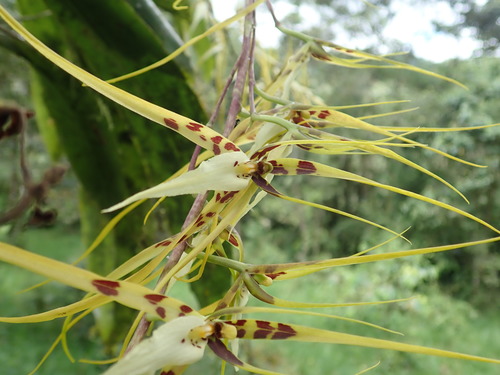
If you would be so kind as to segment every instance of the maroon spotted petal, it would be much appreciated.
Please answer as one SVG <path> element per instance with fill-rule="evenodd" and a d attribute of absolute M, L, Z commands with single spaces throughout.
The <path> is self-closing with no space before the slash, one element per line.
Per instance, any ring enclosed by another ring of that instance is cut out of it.
<path fill-rule="evenodd" d="M 238 366 L 242 366 L 244 363 L 233 354 L 225 345 L 219 338 L 211 337 L 207 343 L 211 350 L 219 357 L 225 361 L 231 364 Z"/>

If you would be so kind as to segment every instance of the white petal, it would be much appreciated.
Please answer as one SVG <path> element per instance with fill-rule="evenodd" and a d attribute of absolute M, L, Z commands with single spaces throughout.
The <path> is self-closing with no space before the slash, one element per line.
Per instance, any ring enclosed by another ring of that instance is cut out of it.
<path fill-rule="evenodd" d="M 109 208 L 101 211 L 104 213 L 114 211 L 124 207 L 138 200 L 149 198 L 158 198 L 166 196 L 173 196 L 187 194 L 195 194 L 202 193 L 208 190 L 233 191 L 237 191 L 241 190 L 247 186 L 249 182 L 249 177 L 244 175 L 244 164 L 249 161 L 248 156 L 240 151 L 217 155 L 201 163 L 199 167 L 182 175 L 175 179 L 160 184 L 140 192 Z"/>
<path fill-rule="evenodd" d="M 190 331 L 194 328 L 204 325 L 205 322 L 203 318 L 195 316 L 186 316 L 177 318 L 163 325 L 154 331 L 152 337 L 142 341 L 120 360 L 106 371 L 103 375 L 134 375 L 153 374 L 156 370 L 166 367 L 189 365 L 201 359 L 203 355 L 207 342 L 206 340 L 193 341 L 188 336 Z"/>

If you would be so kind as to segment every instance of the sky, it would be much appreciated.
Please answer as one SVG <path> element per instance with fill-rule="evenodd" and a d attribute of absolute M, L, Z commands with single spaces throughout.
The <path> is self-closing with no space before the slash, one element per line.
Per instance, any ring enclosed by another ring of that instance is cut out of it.
<path fill-rule="evenodd" d="M 480 48 L 480 43 L 473 38 L 467 30 L 463 30 L 462 34 L 459 38 L 443 33 L 437 33 L 433 28 L 432 21 L 439 21 L 450 24 L 458 20 L 458 16 L 445 1 L 435 1 L 417 6 L 411 6 L 405 1 L 394 0 L 391 6 L 396 15 L 382 33 L 388 38 L 402 41 L 406 45 L 411 46 L 414 54 L 418 57 L 439 63 L 452 58 L 468 59 L 476 48 Z M 264 5 L 261 9 L 257 14 L 257 37 L 262 47 L 270 47 L 277 46 L 281 33 L 274 28 L 274 24 Z M 297 11 L 308 24 L 314 24 L 314 20 L 320 19 L 313 7 L 302 5 L 299 10 L 285 1 L 279 0 L 274 0 L 273 5 L 276 14 L 283 15 Z M 221 20 L 234 15 L 235 7 L 229 3 L 236 4 L 240 1 L 223 0 L 211 0 L 216 17 Z M 340 35 L 333 42 L 352 48 L 361 49 L 371 44 L 369 39 L 353 39 L 346 35 Z M 486 2 L 483 0 L 475 0 L 480 4 Z"/>

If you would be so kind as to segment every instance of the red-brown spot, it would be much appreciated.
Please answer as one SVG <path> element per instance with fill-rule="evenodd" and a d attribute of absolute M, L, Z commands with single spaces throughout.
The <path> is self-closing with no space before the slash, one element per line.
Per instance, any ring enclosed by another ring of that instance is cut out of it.
<path fill-rule="evenodd" d="M 221 136 L 215 136 L 211 138 L 210 139 L 216 144 L 220 144 L 220 143 L 223 139 L 223 137 Z"/>
<path fill-rule="evenodd" d="M 278 325 L 277 329 L 280 331 L 287 332 L 295 334 L 296 332 L 291 326 L 286 324 L 278 323 Z"/>
<path fill-rule="evenodd" d="M 216 322 L 213 327 L 214 331 L 214 336 L 218 338 L 222 338 L 222 332 L 223 324 L 219 322 Z"/>
<path fill-rule="evenodd" d="M 200 221 L 195 225 L 198 227 L 200 227 L 204 225 L 205 223 L 205 221 Z"/>
<path fill-rule="evenodd" d="M 167 298 L 167 296 L 159 294 L 148 294 L 144 296 L 148 301 L 149 302 L 154 305 L 158 304 L 158 303 Z"/>
<path fill-rule="evenodd" d="M 185 127 L 192 131 L 197 132 L 199 132 L 204 126 L 204 125 L 194 122 L 189 122 L 189 124 Z"/>
<path fill-rule="evenodd" d="M 173 129 L 177 131 L 179 129 L 179 125 L 177 123 L 174 119 L 166 118 L 164 118 L 165 125 L 168 127 Z"/>
<path fill-rule="evenodd" d="M 230 142 L 229 142 L 224 145 L 224 149 L 228 151 L 241 151 L 236 145 Z"/>
<path fill-rule="evenodd" d="M 224 203 L 230 199 L 237 193 L 239 192 L 237 191 L 231 191 L 233 192 L 229 192 L 223 196 L 220 200 L 220 203 Z"/>
<path fill-rule="evenodd" d="M 318 116 L 318 118 L 323 119 L 324 119 L 330 115 L 329 111 L 327 110 L 322 110 Z"/>
<path fill-rule="evenodd" d="M 290 337 L 295 336 L 296 334 L 294 331 L 293 333 L 287 332 L 275 332 L 272 337 L 271 339 L 275 339 L 278 340 L 282 339 L 286 339 Z"/>
<path fill-rule="evenodd" d="M 217 193 L 216 196 L 216 202 L 220 201 L 221 197 L 222 197 L 220 193 Z"/>
<path fill-rule="evenodd" d="M 175 372 L 173 370 L 169 370 L 168 372 L 163 371 L 159 374 L 162 375 L 175 375 Z"/>
<path fill-rule="evenodd" d="M 166 240 L 161 242 L 160 242 L 155 245 L 155 247 L 166 246 L 170 245 L 171 243 L 171 241 L 170 240 Z"/>
<path fill-rule="evenodd" d="M 271 331 L 265 330 L 256 330 L 253 335 L 253 338 L 256 339 L 265 339 L 270 333 L 271 335 Z"/>
<path fill-rule="evenodd" d="M 311 55 L 315 58 L 319 59 L 320 60 L 330 61 L 330 57 L 327 55 L 325 55 L 317 53 L 311 53 Z"/>
<path fill-rule="evenodd" d="M 215 212 L 210 212 L 206 213 L 207 218 L 208 217 L 212 217 L 215 216 Z"/>
<path fill-rule="evenodd" d="M 160 316 L 163 320 L 166 317 L 166 313 L 165 308 L 161 307 L 157 307 L 155 310 L 159 317 Z"/>
<path fill-rule="evenodd" d="M 243 319 L 239 319 L 241 320 L 238 320 L 234 322 L 231 322 L 229 323 L 235 326 L 244 326 L 246 324 L 247 320 Z"/>
<path fill-rule="evenodd" d="M 193 310 L 190 306 L 186 305 L 182 305 L 181 307 L 180 305 L 180 310 L 185 313 L 189 313 L 193 311 Z"/>
<path fill-rule="evenodd" d="M 314 110 L 313 110 L 309 111 L 310 116 L 311 115 L 313 115 L 317 112 Z"/>
<path fill-rule="evenodd" d="M 231 234 L 228 239 L 228 242 L 232 244 L 233 246 L 238 247 L 239 245 L 239 243 L 236 237 Z"/>
<path fill-rule="evenodd" d="M 274 330 L 275 328 L 271 326 L 269 322 L 267 321 L 256 320 L 256 324 L 258 328 L 269 330 Z"/>
<path fill-rule="evenodd" d="M 298 162 L 297 173 L 297 174 L 301 175 L 302 174 L 312 174 L 316 172 L 318 170 L 317 169 L 312 162 L 306 161 L 301 160 L 301 161 Z"/>
<path fill-rule="evenodd" d="M 289 173 L 283 166 L 283 164 L 276 163 L 278 162 L 274 160 L 269 161 L 269 162 L 273 167 L 273 168 L 271 172 L 272 174 L 281 175 L 285 175 Z"/>
<path fill-rule="evenodd" d="M 246 333 L 246 330 L 244 329 L 237 329 L 237 337 L 240 338 L 244 337 Z"/>
<path fill-rule="evenodd" d="M 251 157 L 252 160 L 257 159 L 259 159 L 266 154 L 272 150 L 280 146 L 278 145 L 274 145 L 265 148 L 253 154 Z"/>
<path fill-rule="evenodd" d="M 199 138 L 204 141 L 208 140 L 207 139 L 204 135 L 199 135 Z"/>
<path fill-rule="evenodd" d="M 214 155 L 217 155 L 221 154 L 221 151 L 219 146 L 217 145 L 213 145 L 213 151 Z"/>
<path fill-rule="evenodd" d="M 281 275 L 283 275 L 287 273 L 285 272 L 281 272 L 277 273 L 270 273 L 266 274 L 266 276 L 274 280 L 277 277 Z"/>
<path fill-rule="evenodd" d="M 92 285 L 98 289 L 102 294 L 110 296 L 115 296 L 119 294 L 118 290 L 116 289 L 120 287 L 120 283 L 116 281 L 106 280 L 92 280 Z"/>
<path fill-rule="evenodd" d="M 305 123 L 306 121 L 303 117 L 299 116 L 294 116 L 296 117 L 292 117 L 294 118 L 292 119 L 295 124 Z"/>
<path fill-rule="evenodd" d="M 311 150 L 312 148 L 316 148 L 315 147 L 309 144 L 305 144 L 301 145 L 297 145 L 298 147 L 303 149 L 306 150 Z"/>

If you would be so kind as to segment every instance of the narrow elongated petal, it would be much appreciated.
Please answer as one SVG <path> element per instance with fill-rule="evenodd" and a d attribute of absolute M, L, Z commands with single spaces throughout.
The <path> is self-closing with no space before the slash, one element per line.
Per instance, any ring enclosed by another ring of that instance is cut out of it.
<path fill-rule="evenodd" d="M 153 374 L 157 370 L 166 367 L 182 366 L 191 364 L 201 359 L 203 355 L 207 342 L 205 338 L 197 338 L 190 334 L 192 329 L 202 326 L 206 323 L 202 317 L 186 316 L 177 318 L 163 325 L 154 331 L 152 337 L 144 340 L 132 349 L 127 355 L 106 371 L 103 375 L 134 375 Z"/>
<path fill-rule="evenodd" d="M 237 191 L 241 190 L 247 186 L 249 182 L 249 176 L 245 174 L 245 168 L 244 164 L 249 160 L 245 153 L 239 151 L 230 153 L 218 155 L 201 163 L 199 167 L 193 170 L 189 171 L 177 178 L 160 184 L 140 192 L 111 207 L 104 210 L 102 212 L 111 212 L 124 207 L 138 200 L 150 198 L 158 198 L 168 196 L 174 196 L 186 194 L 195 194 L 202 193 L 208 190 L 233 191 Z"/>
<path fill-rule="evenodd" d="M 283 194 L 278 191 L 270 184 L 265 179 L 258 175 L 253 175 L 252 179 L 254 183 L 267 193 L 273 195 L 282 199 L 294 202 L 325 210 L 327 211 L 345 216 L 376 227 L 398 236 L 399 234 L 385 227 L 374 222 L 370 221 L 358 216 L 339 210 L 335 209 L 331 207 L 295 198 L 290 197 Z M 282 168 L 282 164 L 275 164 L 273 159 L 271 164 L 274 166 L 272 173 L 276 175 L 281 174 L 287 174 L 281 172 L 287 172 Z M 306 174 L 307 169 L 302 169 L 300 174 Z M 286 159 L 276 159 L 279 160 L 288 160 Z"/>
<path fill-rule="evenodd" d="M 5 8 L 0 5 L 0 16 L 34 48 L 53 63 L 71 75 L 96 91 L 126 108 L 139 114 L 144 117 L 173 130 L 201 147 L 211 151 L 216 155 L 235 151 L 239 151 L 239 148 L 229 140 L 214 130 L 191 119 L 156 105 L 109 84 L 65 59 L 49 48 L 34 36 L 10 15 Z"/>
<path fill-rule="evenodd" d="M 249 319 L 226 322 L 234 325 L 237 329 L 237 338 L 250 339 L 285 340 L 307 342 L 315 342 L 359 346 L 400 351 L 459 359 L 463 359 L 491 363 L 500 364 L 500 360 L 491 358 L 482 357 L 438 349 L 379 339 L 325 330 L 293 324 L 287 324 L 269 321 Z"/>
<path fill-rule="evenodd" d="M 140 310 L 160 319 L 168 320 L 187 315 L 200 316 L 192 308 L 181 301 L 171 297 L 156 293 L 152 290 L 142 285 L 129 281 L 106 278 L 97 274 L 38 254 L 32 253 L 8 244 L 0 242 L 0 260 L 17 266 L 68 285 L 88 292 L 95 293 L 109 297 L 115 301 L 129 307 Z"/>
<path fill-rule="evenodd" d="M 318 162 L 288 158 L 284 158 L 268 161 L 274 168 L 271 173 L 275 175 L 307 175 L 334 178 L 353 181 L 377 187 L 416 199 L 445 209 L 451 211 L 468 218 L 500 234 L 500 230 L 477 217 L 469 213 L 459 209 L 453 206 L 425 196 L 389 185 L 383 184 L 356 174 L 333 167 Z"/>
<path fill-rule="evenodd" d="M 457 244 L 416 249 L 377 254 L 366 254 L 362 256 L 351 256 L 320 261 L 315 261 L 278 264 L 265 264 L 248 267 L 247 272 L 254 274 L 264 274 L 274 280 L 283 280 L 300 277 L 318 271 L 333 267 L 367 263 L 395 259 L 412 256 L 435 253 L 454 250 L 464 248 L 500 241 L 500 237 L 497 237 L 488 239 Z"/>
<path fill-rule="evenodd" d="M 316 59 L 330 64 L 348 67 L 351 68 L 375 68 L 379 69 L 388 68 L 408 70 L 423 74 L 447 81 L 466 89 L 468 88 L 461 83 L 451 78 L 420 68 L 381 56 L 371 54 L 366 52 L 350 49 L 331 42 L 318 39 L 314 39 L 315 44 L 311 50 L 311 55 Z M 348 58 L 341 58 L 326 52 L 322 47 L 327 47 L 332 48 L 335 52 L 349 56 Z"/>

